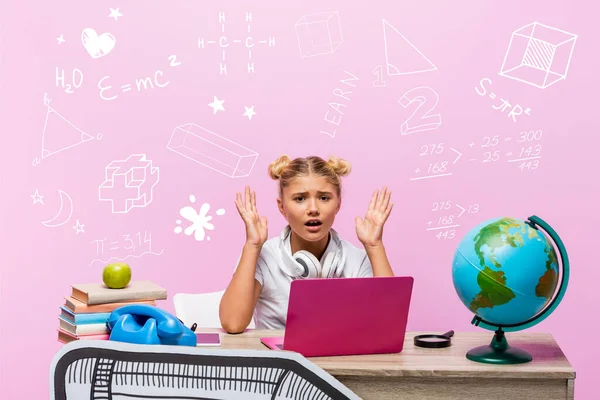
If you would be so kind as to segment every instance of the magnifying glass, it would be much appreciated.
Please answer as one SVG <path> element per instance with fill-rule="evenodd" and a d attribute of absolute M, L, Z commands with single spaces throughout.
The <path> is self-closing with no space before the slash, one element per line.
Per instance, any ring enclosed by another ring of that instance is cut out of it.
<path fill-rule="evenodd" d="M 414 337 L 414 345 L 418 347 L 431 348 L 440 348 L 449 347 L 451 344 L 451 338 L 454 334 L 453 329 L 447 332 L 440 335 L 436 334 L 426 334 L 418 335 Z"/>

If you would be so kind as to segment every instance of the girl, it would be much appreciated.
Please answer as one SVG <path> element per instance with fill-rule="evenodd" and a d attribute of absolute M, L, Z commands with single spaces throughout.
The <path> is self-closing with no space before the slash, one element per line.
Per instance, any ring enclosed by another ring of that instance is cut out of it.
<path fill-rule="evenodd" d="M 374 192 L 364 219 L 356 216 L 356 235 L 365 248 L 361 250 L 340 237 L 331 227 L 341 206 L 341 178 L 349 173 L 351 169 L 349 162 L 332 156 L 326 161 L 319 157 L 313 156 L 292 160 L 285 154 L 269 165 L 269 176 L 279 182 L 278 208 L 288 224 L 279 236 L 268 240 L 267 220 L 265 216 L 259 216 L 256 205 L 256 194 L 246 185 L 244 200 L 238 192 L 235 203 L 246 228 L 246 241 L 235 272 L 221 300 L 219 312 L 222 326 L 228 333 L 238 333 L 244 331 L 254 316 L 256 327 L 260 329 L 285 329 L 289 291 L 292 280 L 305 277 L 351 277 L 394 276 L 382 242 L 383 227 L 394 205 L 390 203 L 391 192 L 385 187 Z"/>

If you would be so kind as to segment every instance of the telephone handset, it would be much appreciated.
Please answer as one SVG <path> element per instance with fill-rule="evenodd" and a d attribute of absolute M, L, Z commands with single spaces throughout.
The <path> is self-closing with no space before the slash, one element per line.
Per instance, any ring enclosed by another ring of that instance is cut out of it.
<path fill-rule="evenodd" d="M 120 307 L 112 311 L 107 321 L 107 326 L 109 330 L 110 334 L 109 340 L 141 344 L 152 344 L 175 345 L 196 346 L 196 335 L 191 329 L 187 327 L 176 317 L 164 310 L 152 305 L 142 304 L 133 304 Z"/>

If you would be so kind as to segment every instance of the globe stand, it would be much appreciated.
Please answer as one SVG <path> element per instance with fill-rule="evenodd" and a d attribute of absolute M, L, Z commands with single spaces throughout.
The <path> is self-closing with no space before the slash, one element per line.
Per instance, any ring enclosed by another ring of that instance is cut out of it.
<path fill-rule="evenodd" d="M 495 332 L 494 337 L 489 345 L 480 346 L 472 349 L 467 352 L 466 357 L 472 361 L 491 364 L 516 364 L 529 362 L 533 359 L 531 354 L 521 349 L 512 347 L 509 345 L 502 328 L 498 328 Z"/>

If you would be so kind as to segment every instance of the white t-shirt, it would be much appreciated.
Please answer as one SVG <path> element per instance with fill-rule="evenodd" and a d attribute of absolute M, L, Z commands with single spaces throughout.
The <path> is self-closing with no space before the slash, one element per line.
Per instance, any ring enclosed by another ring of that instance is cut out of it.
<path fill-rule="evenodd" d="M 256 267 L 255 279 L 263 286 L 254 311 L 254 321 L 257 329 L 285 329 L 291 281 L 295 279 L 290 264 L 295 262 L 292 258 L 290 243 L 290 229 L 287 225 L 280 236 L 268 240 L 263 244 Z M 341 239 L 335 230 L 331 229 L 331 239 L 320 263 L 324 260 L 325 254 L 331 251 L 338 251 L 341 256 L 341 277 L 369 277 L 373 276 L 372 266 L 365 250 L 358 248 L 348 241 Z"/>

